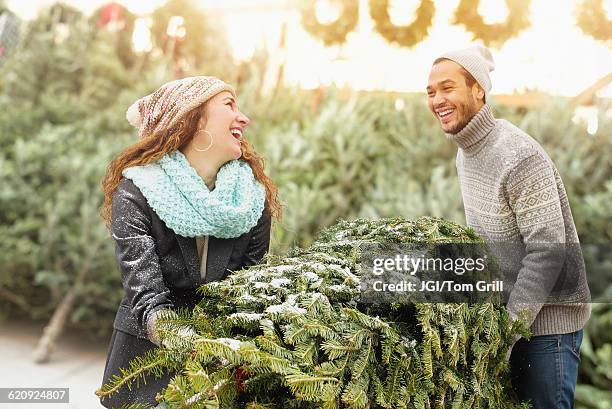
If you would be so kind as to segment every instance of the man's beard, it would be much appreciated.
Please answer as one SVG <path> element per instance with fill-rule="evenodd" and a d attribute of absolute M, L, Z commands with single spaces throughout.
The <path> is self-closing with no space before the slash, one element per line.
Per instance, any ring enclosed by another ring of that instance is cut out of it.
<path fill-rule="evenodd" d="M 456 106 L 457 115 L 458 121 L 456 125 L 450 130 L 446 133 L 452 134 L 456 134 L 465 128 L 465 127 L 478 112 L 477 106 L 474 100 L 470 98 L 467 103 Z"/>

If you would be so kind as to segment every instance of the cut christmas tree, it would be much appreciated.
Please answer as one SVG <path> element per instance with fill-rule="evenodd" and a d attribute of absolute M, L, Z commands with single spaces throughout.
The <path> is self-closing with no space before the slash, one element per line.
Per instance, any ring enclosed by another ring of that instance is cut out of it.
<path fill-rule="evenodd" d="M 529 407 L 515 400 L 510 391 L 506 354 L 516 333 L 527 335 L 522 320 L 511 324 L 502 304 L 493 302 L 465 303 L 384 303 L 364 302 L 359 291 L 363 275 L 361 267 L 364 246 L 380 244 L 422 244 L 483 243 L 470 229 L 438 218 L 423 217 L 413 221 L 394 219 L 341 221 L 321 233 L 318 239 L 307 249 L 295 249 L 284 257 L 268 257 L 264 264 L 233 273 L 223 281 L 210 283 L 201 287 L 202 301 L 191 311 L 178 311 L 177 317 L 159 320 L 157 326 L 167 347 L 154 350 L 132 362 L 122 375 L 100 389 L 99 396 L 108 395 L 149 375 L 169 371 L 176 374 L 167 388 L 157 396 L 173 408 L 320 408 L 512 408 Z M 179 336 L 181 329 L 188 324 L 200 335 L 187 339 Z"/>

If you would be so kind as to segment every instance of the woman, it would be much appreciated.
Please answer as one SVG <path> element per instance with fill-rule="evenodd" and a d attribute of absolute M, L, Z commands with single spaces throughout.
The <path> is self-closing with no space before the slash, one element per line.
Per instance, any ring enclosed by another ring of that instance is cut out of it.
<path fill-rule="evenodd" d="M 193 308 L 199 299 L 195 291 L 201 283 L 222 280 L 229 272 L 260 262 L 269 247 L 271 217 L 280 216 L 280 206 L 276 196 L 277 188 L 264 173 L 262 159 L 255 154 L 242 135 L 250 120 L 238 109 L 233 88 L 213 77 L 200 76 L 181 79 L 165 84 L 153 93 L 135 102 L 128 110 L 126 117 L 139 131 L 140 140 L 120 154 L 109 166 L 103 183 L 105 195 L 102 213 L 116 243 L 116 256 L 121 272 L 125 294 L 117 311 L 103 379 L 103 385 L 120 373 L 119 368 L 127 368 L 130 360 L 156 347 L 160 342 L 155 323 L 159 316 L 179 307 Z M 161 380 L 151 376 L 130 391 L 124 385 L 116 393 L 101 398 L 102 405 L 109 408 L 137 402 L 156 406 L 155 394 L 167 386 L 173 374 L 165 373 Z"/>

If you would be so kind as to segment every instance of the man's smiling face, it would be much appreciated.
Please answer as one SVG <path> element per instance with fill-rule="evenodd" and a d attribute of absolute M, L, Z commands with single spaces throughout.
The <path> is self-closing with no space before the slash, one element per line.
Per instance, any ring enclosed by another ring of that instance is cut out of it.
<path fill-rule="evenodd" d="M 464 128 L 484 104 L 484 91 L 464 68 L 453 61 L 447 59 L 443 59 L 434 63 L 429 76 L 427 88 L 428 102 L 428 107 L 438 119 L 442 128 L 445 133 L 456 134 Z"/>

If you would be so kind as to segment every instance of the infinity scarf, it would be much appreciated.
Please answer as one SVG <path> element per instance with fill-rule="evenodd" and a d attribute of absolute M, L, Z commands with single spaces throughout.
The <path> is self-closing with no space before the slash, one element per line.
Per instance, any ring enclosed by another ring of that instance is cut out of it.
<path fill-rule="evenodd" d="M 247 232 L 256 225 L 263 211 L 265 198 L 265 188 L 255 178 L 249 165 L 243 161 L 233 160 L 222 166 L 218 172 L 214 189 L 210 192 L 203 180 L 189 163 L 183 153 L 177 150 L 164 156 L 156 162 L 151 164 L 126 168 L 122 173 L 124 177 L 131 179 L 140 190 L 155 213 L 177 234 L 187 237 L 208 235 L 220 238 L 235 238 Z"/>

